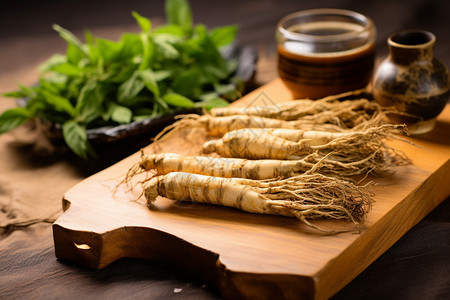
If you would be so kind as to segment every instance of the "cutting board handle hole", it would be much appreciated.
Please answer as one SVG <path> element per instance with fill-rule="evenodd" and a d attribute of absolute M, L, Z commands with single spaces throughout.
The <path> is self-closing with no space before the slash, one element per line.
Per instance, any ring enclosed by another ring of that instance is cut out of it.
<path fill-rule="evenodd" d="M 89 250 L 92 248 L 89 245 L 85 244 L 80 244 L 74 243 L 75 247 L 81 250 Z"/>

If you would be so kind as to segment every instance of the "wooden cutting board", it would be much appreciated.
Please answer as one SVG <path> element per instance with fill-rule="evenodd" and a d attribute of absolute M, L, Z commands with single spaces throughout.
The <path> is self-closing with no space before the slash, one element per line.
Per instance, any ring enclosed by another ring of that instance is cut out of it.
<path fill-rule="evenodd" d="M 333 295 L 353 279 L 450 194 L 450 105 L 439 117 L 435 130 L 418 138 L 411 138 L 419 147 L 400 142 L 391 142 L 393 146 L 405 152 L 413 161 L 413 165 L 395 168 L 395 174 L 373 179 L 377 184 L 374 188 L 376 202 L 359 232 L 330 235 L 318 233 L 292 218 L 251 214 L 234 209 L 201 204 L 175 204 L 164 198 L 157 201 L 158 210 L 149 210 L 141 199 L 139 187 L 131 192 L 122 187 L 115 191 L 117 185 L 131 166 L 139 160 L 139 152 L 101 172 L 82 181 L 67 192 L 63 198 L 64 213 L 53 225 L 54 242 L 56 256 L 91 268 L 103 268 L 121 257 L 129 257 L 155 260 L 195 275 L 215 286 L 225 298 L 272 299 L 325 299 Z M 191 131 L 175 136 L 156 149 L 153 145 L 146 148 L 145 153 L 166 151 L 184 154 L 198 154 L 205 137 L 201 132 Z M 288 100 L 292 97 L 278 79 L 249 94 L 234 105 L 268 104 Z M 341 221 L 316 221 L 319 226 L 329 228 L 344 228 L 354 225 Z"/>

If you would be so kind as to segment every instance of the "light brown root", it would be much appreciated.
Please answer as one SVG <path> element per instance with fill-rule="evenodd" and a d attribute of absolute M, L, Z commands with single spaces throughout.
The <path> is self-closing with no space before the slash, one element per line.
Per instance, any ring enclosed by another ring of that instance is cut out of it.
<path fill-rule="evenodd" d="M 209 113 L 214 117 L 237 115 L 244 115 L 260 117 L 272 118 L 289 121 L 298 119 L 305 116 L 314 115 L 324 111 L 328 111 L 336 107 L 345 107 L 349 105 L 338 100 L 347 99 L 350 97 L 354 98 L 356 96 L 364 96 L 366 92 L 366 89 L 361 89 L 336 95 L 332 95 L 318 100 L 304 99 L 300 99 L 269 105 L 264 105 L 249 107 L 231 107 L 212 109 Z"/>
<path fill-rule="evenodd" d="M 304 105 L 297 107 L 294 105 L 285 104 L 288 108 L 286 110 L 281 112 L 289 116 L 288 120 L 297 120 L 297 124 L 332 124 L 341 128 L 350 129 L 362 123 L 366 123 L 376 114 L 382 112 L 382 108 L 378 104 L 363 98 L 361 99 L 339 101 L 335 99 L 324 98 L 315 101 L 310 105 L 305 107 Z"/>
<path fill-rule="evenodd" d="M 146 156 L 142 148 L 141 150 L 141 157 L 140 161 L 133 164 L 127 172 L 122 180 L 117 184 L 113 190 L 113 195 L 115 195 L 120 187 L 121 186 L 125 186 L 128 192 L 133 191 L 137 185 L 141 185 L 148 181 L 156 175 L 156 172 L 152 169 L 147 168 L 145 165 L 146 160 Z M 142 180 L 133 182 L 133 179 L 137 176 L 145 173 L 145 178 Z"/>
<path fill-rule="evenodd" d="M 362 186 L 357 186 L 347 181 L 325 176 L 319 174 L 301 175 L 285 179 L 273 180 L 256 180 L 229 178 L 220 178 L 187 173 L 172 172 L 166 175 L 155 177 L 144 188 L 148 204 L 152 204 L 158 195 L 177 201 L 183 201 L 200 202 L 233 207 L 247 212 L 295 217 L 314 229 L 329 233 L 337 233 L 343 231 L 335 230 L 325 230 L 305 220 L 320 219 L 346 219 L 357 225 L 362 221 L 371 207 L 371 195 L 367 189 L 368 185 Z"/>
<path fill-rule="evenodd" d="M 268 181 L 254 182 L 252 186 L 257 192 L 261 193 L 269 199 L 278 200 L 277 204 L 288 207 L 304 214 L 310 219 L 319 218 L 344 219 L 351 219 L 355 224 L 362 220 L 367 211 L 370 209 L 371 203 L 370 195 L 367 190 L 370 184 L 362 186 L 357 186 L 347 181 L 342 180 L 318 174 L 305 174 L 290 178 L 273 181 Z"/>
<path fill-rule="evenodd" d="M 385 124 L 377 127 L 369 128 L 364 131 L 352 132 L 342 134 L 325 144 L 317 145 L 309 144 L 308 140 L 302 140 L 295 142 L 261 131 L 256 134 L 251 131 L 241 130 L 229 132 L 222 139 L 210 141 L 204 144 L 204 153 L 216 153 L 223 157 L 235 158 L 293 160 L 315 163 L 325 157 L 324 163 L 328 164 L 320 167 L 320 173 L 331 175 L 345 171 L 340 175 L 363 175 L 368 172 L 383 173 L 391 167 L 411 163 L 405 155 L 401 155 L 385 143 L 384 139 L 391 139 L 404 140 L 393 133 L 404 130 L 404 125 Z M 339 166 L 339 170 L 334 168 L 330 166 Z M 317 156 L 310 156 L 316 152 Z"/>
<path fill-rule="evenodd" d="M 186 128 L 203 126 L 201 121 L 202 116 L 195 114 L 190 114 L 186 115 L 179 115 L 174 118 L 179 120 L 170 125 L 167 126 L 160 132 L 154 137 L 154 141 L 157 142 L 161 142 L 164 140 L 166 140 L 178 132 Z"/>
<path fill-rule="evenodd" d="M 261 180 L 277 178 L 286 178 L 303 174 L 317 173 L 351 181 L 353 176 L 366 176 L 369 172 L 382 173 L 394 165 L 404 165 L 410 163 L 406 155 L 397 152 L 393 149 L 379 149 L 359 155 L 353 151 L 348 152 L 349 157 L 343 156 L 334 151 L 320 153 L 316 151 L 296 160 L 275 160 L 271 159 L 255 160 L 235 158 L 196 156 L 187 156 L 171 153 L 165 153 L 146 155 L 142 153 L 140 161 L 133 164 L 119 185 L 124 185 L 134 189 L 137 183 L 133 178 L 139 175 L 146 174 L 145 182 L 157 175 L 162 175 L 172 172 L 186 172 L 204 175 L 229 178 L 243 178 Z"/>
<path fill-rule="evenodd" d="M 299 214 L 295 216 L 301 221 L 310 227 L 315 229 L 321 232 L 332 235 L 333 234 L 335 234 L 349 232 L 355 231 L 353 229 L 343 230 L 332 230 L 324 229 L 308 221 L 306 217 L 302 214 Z M 357 223 L 356 225 L 358 225 Z"/>
<path fill-rule="evenodd" d="M 411 143 L 395 134 L 404 134 L 406 131 L 406 125 L 400 125 L 386 124 L 378 126 L 374 127 L 370 127 L 367 129 L 359 131 L 351 131 L 347 133 L 337 137 L 331 140 L 327 143 L 319 145 L 315 145 L 311 148 L 318 150 L 323 149 L 333 149 L 341 147 L 348 148 L 349 144 L 353 147 L 357 148 L 361 145 L 373 144 L 378 143 L 382 143 L 382 139 L 395 139 Z"/>

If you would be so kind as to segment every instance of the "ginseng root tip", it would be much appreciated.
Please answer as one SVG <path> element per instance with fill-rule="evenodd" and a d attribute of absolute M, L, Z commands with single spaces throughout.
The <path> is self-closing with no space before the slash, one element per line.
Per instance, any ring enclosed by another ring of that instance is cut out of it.
<path fill-rule="evenodd" d="M 156 200 L 159 194 L 158 191 L 157 181 L 151 180 L 144 190 L 144 195 L 147 202 L 147 206 L 151 207 L 152 205 Z"/>
<path fill-rule="evenodd" d="M 203 153 L 206 154 L 212 153 L 216 151 L 216 140 L 212 140 L 205 143 L 204 142 L 203 149 Z"/>

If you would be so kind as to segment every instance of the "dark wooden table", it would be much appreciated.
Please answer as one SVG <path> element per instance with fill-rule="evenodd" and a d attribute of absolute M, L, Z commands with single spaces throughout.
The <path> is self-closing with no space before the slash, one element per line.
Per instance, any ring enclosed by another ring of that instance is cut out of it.
<path fill-rule="evenodd" d="M 0 136 L 0 266 L 0 299 L 42 299 L 103 298 L 108 299 L 161 298 L 218 299 L 220 295 L 194 274 L 181 274 L 176 270 L 151 262 L 125 258 L 102 270 L 88 270 L 64 261 L 57 261 L 54 255 L 51 225 L 44 223 L 27 226 L 28 222 L 37 219 L 53 219 L 61 214 L 61 198 L 64 192 L 84 178 L 131 153 L 135 148 L 111 149 L 100 164 L 83 164 L 69 155 L 56 153 L 46 157 L 48 146 L 38 134 L 20 129 Z M 231 24 L 239 24 L 238 43 L 255 47 L 259 56 L 257 66 L 256 85 L 262 85 L 277 77 L 275 54 L 275 28 L 279 19 L 288 13 L 303 9 L 329 7 L 355 10 L 373 19 L 377 28 L 377 54 L 380 59 L 387 55 L 386 38 L 401 29 L 421 28 L 433 32 L 437 38 L 434 54 L 450 67 L 450 2 L 437 0 L 382 0 L 378 1 L 342 0 L 307 1 L 280 0 L 244 1 L 232 0 L 216 2 L 201 0 L 191 0 L 195 23 L 205 23 L 210 27 Z M 82 36 L 84 28 L 89 28 L 95 35 L 115 39 L 124 31 L 138 31 L 131 13 L 132 9 L 149 18 L 156 24 L 164 22 L 163 1 L 64 1 L 47 0 L 43 1 L 8 1 L 0 6 L 0 93 L 16 89 L 18 82 L 29 86 L 37 81 L 37 66 L 55 52 L 64 52 L 65 44 L 50 27 L 56 23 Z M 450 202 L 448 198 L 428 216 L 412 229 L 390 249 L 333 298 L 342 299 L 450 299 Z M 15 105 L 12 99 L 0 97 L 0 112 Z"/>

